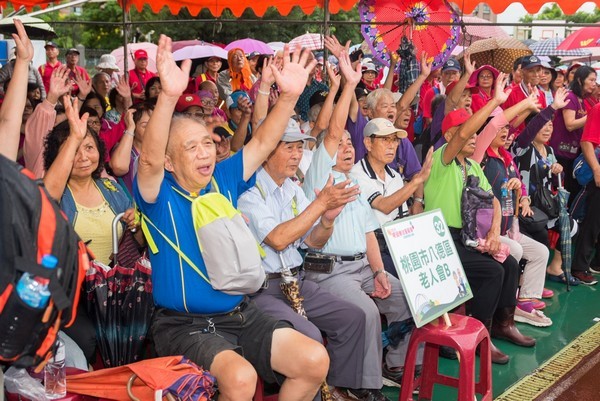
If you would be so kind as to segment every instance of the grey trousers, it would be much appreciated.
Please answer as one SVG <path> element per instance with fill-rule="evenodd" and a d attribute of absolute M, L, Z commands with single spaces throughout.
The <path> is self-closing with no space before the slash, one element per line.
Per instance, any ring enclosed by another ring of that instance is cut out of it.
<path fill-rule="evenodd" d="M 304 298 L 303 306 L 309 319 L 304 318 L 292 309 L 289 302 L 281 291 L 279 278 L 269 280 L 269 286 L 252 297 L 256 305 L 266 314 L 276 319 L 289 321 L 297 331 L 321 343 L 323 340 L 321 330 L 327 335 L 327 348 L 330 359 L 330 367 L 327 379 L 328 384 L 339 387 L 360 388 L 363 374 L 362 353 L 355 351 L 365 348 L 365 335 L 366 317 L 362 309 L 336 296 L 321 288 L 313 281 L 303 280 L 301 272 L 299 281 L 301 294 Z"/>
<path fill-rule="evenodd" d="M 361 356 L 363 360 L 363 372 L 361 388 L 374 389 L 379 389 L 383 386 L 382 379 L 382 367 L 381 363 L 383 354 L 380 313 L 384 315 L 389 323 L 405 320 L 411 316 L 400 281 L 394 277 L 388 275 L 392 293 L 386 299 L 371 298 L 369 294 L 375 289 L 371 270 L 366 257 L 361 260 L 355 261 L 340 261 L 336 263 L 331 274 L 327 274 L 307 272 L 305 278 L 316 282 L 322 287 L 335 295 L 352 303 L 361 308 L 366 315 L 365 339 L 366 339 L 364 350 Z M 386 364 L 391 367 L 404 366 L 404 362 L 407 351 L 409 335 L 395 348 L 389 347 L 386 356 Z"/>

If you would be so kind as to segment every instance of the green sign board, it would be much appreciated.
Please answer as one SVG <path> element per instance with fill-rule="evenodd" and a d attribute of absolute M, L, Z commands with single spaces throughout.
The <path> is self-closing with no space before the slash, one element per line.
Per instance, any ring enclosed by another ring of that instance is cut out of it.
<path fill-rule="evenodd" d="M 419 328 L 472 298 L 472 293 L 448 228 L 440 209 L 383 224 L 382 229 L 416 325 Z"/>

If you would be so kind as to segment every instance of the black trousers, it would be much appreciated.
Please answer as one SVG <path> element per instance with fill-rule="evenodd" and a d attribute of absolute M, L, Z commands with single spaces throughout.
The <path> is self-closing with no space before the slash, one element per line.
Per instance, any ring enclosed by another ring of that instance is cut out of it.
<path fill-rule="evenodd" d="M 502 264 L 495 260 L 492 256 L 468 249 L 463 244 L 453 233 L 454 242 L 474 297 L 467 305 L 467 313 L 483 322 L 491 320 L 497 308 L 512 307 L 516 306 L 517 300 L 517 293 L 520 270 L 518 262 L 510 255 Z"/>
<path fill-rule="evenodd" d="M 592 261 L 593 255 L 597 247 L 596 245 L 600 232 L 600 188 L 595 185 L 593 180 L 587 187 L 588 194 L 586 201 L 587 210 L 585 218 L 581 224 L 579 230 L 575 244 L 575 254 L 572 266 L 572 271 L 587 271 Z M 597 261 L 600 257 L 596 254 Z"/>

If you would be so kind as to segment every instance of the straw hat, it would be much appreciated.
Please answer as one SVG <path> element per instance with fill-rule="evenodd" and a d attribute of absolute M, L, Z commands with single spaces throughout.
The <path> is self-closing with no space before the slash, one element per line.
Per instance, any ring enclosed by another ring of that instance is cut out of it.
<path fill-rule="evenodd" d="M 96 67 L 96 69 L 100 70 L 104 69 L 108 69 L 116 71 L 120 71 L 120 68 L 117 66 L 115 57 L 113 55 L 109 54 L 105 54 L 101 56 L 99 64 Z"/>

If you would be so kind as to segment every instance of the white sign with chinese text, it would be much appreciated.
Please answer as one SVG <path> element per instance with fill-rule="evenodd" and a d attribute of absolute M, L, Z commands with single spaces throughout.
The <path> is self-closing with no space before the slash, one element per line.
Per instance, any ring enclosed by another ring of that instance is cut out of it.
<path fill-rule="evenodd" d="M 472 298 L 472 293 L 459 258 L 450 233 L 440 209 L 432 211 L 390 222 L 383 225 L 382 229 L 389 249 L 414 319 L 416 326 L 420 327 L 424 325 Z"/>

